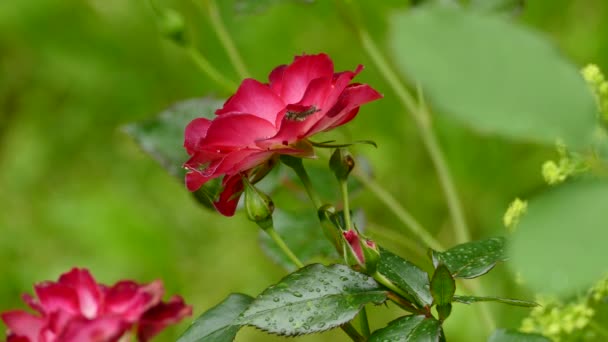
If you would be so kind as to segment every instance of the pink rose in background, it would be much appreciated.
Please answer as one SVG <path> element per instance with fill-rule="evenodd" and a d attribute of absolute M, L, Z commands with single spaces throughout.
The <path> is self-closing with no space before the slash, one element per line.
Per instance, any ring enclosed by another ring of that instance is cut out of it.
<path fill-rule="evenodd" d="M 168 325 L 176 323 L 192 313 L 192 308 L 186 305 L 180 297 L 176 296 L 166 303 L 161 301 L 164 291 L 162 282 L 156 281 L 141 285 L 129 280 L 121 281 L 110 287 L 97 283 L 88 270 L 75 268 L 61 276 L 57 282 L 43 282 L 35 286 L 37 299 L 27 294 L 23 296 L 24 300 L 37 314 L 19 310 L 4 312 L 0 316 L 9 329 L 7 342 L 106 342 L 117 341 L 136 326 L 138 341 L 147 341 Z"/>
<path fill-rule="evenodd" d="M 188 170 L 185 183 L 190 191 L 195 191 L 210 179 L 223 176 L 223 190 L 215 204 L 218 211 L 227 216 L 233 216 L 243 187 L 242 176 L 259 179 L 269 170 L 275 156 L 282 154 L 304 157 L 314 156 L 311 145 L 306 142 L 307 138 L 319 132 L 331 130 L 348 122 L 356 116 L 361 105 L 383 97 L 377 91 L 365 84 L 349 83 L 362 69 L 361 65 L 354 71 L 334 72 L 333 62 L 326 54 L 297 56 L 292 64 L 277 67 L 269 74 L 269 83 L 265 84 L 252 79 L 245 79 L 235 94 L 227 100 L 222 108 L 216 111 L 217 116 L 212 120 L 201 118 L 195 119 L 186 127 L 184 146 L 191 157 L 184 165 Z"/>

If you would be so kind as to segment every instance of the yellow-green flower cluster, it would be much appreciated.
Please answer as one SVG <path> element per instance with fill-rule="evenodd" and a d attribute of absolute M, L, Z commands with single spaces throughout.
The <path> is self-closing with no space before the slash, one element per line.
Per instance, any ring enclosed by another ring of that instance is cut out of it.
<path fill-rule="evenodd" d="M 557 161 L 549 160 L 543 163 L 541 171 L 543 178 L 548 185 L 556 185 L 562 183 L 569 177 L 578 173 L 585 172 L 588 168 L 586 160 L 581 156 L 574 153 L 570 153 L 567 148 L 563 143 L 558 141 L 556 145 L 556 149 L 559 155 L 559 159 Z"/>
<path fill-rule="evenodd" d="M 608 82 L 598 66 L 594 64 L 589 64 L 582 70 L 582 74 L 585 80 L 588 84 L 596 99 L 597 104 L 603 120 L 608 123 Z"/>
<path fill-rule="evenodd" d="M 511 232 L 513 232 L 519 222 L 521 216 L 525 214 L 527 210 L 527 201 L 523 201 L 517 197 L 509 206 L 503 217 L 503 222 L 505 227 Z"/>
<path fill-rule="evenodd" d="M 595 302 L 600 302 L 608 298 L 608 275 L 594 285 L 589 291 L 589 298 Z"/>
<path fill-rule="evenodd" d="M 581 333 L 589 324 L 594 316 L 595 312 L 587 303 L 586 299 L 566 304 L 554 299 L 548 299 L 546 298 L 537 300 L 541 306 L 532 309 L 530 315 L 522 321 L 521 331 L 529 333 L 539 333 L 557 342 L 568 340 L 567 336 L 577 333 Z"/>

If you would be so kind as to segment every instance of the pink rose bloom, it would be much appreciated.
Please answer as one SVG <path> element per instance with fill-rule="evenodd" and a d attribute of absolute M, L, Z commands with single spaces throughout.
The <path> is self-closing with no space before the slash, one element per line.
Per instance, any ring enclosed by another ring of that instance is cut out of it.
<path fill-rule="evenodd" d="M 4 312 L 0 316 L 9 329 L 7 342 L 110 342 L 117 341 L 136 326 L 138 341 L 147 341 L 167 326 L 175 323 L 192 314 L 192 307 L 185 305 L 180 297 L 174 297 L 167 303 L 161 301 L 164 291 L 162 282 L 158 281 L 143 285 L 130 281 L 121 281 L 110 287 L 98 284 L 87 269 L 74 269 L 62 275 L 57 282 L 43 282 L 35 286 L 37 299 L 27 294 L 23 296 L 24 300 L 37 314 L 19 310 Z"/>
<path fill-rule="evenodd" d="M 235 94 L 227 100 L 222 108 L 217 110 L 215 119 L 197 118 L 186 127 L 184 146 L 191 157 L 184 165 L 188 170 L 185 183 L 190 191 L 195 191 L 211 179 L 223 176 L 223 190 L 215 204 L 218 211 L 227 216 L 233 216 L 243 187 L 241 176 L 259 180 L 269 171 L 276 157 L 281 154 L 303 157 L 313 157 L 312 147 L 306 139 L 319 132 L 331 130 L 348 122 L 356 116 L 361 105 L 383 97 L 377 91 L 365 84 L 349 83 L 362 69 L 361 65 L 354 71 L 335 73 L 333 63 L 326 54 L 297 56 L 292 64 L 277 67 L 269 74 L 269 83 L 265 84 L 252 79 L 245 79 Z"/>

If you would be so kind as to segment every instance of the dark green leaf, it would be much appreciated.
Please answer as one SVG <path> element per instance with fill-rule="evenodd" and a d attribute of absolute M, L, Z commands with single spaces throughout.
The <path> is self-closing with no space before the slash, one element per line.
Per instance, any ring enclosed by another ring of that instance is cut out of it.
<path fill-rule="evenodd" d="M 505 249 L 505 239 L 500 237 L 470 242 L 453 247 L 444 252 L 431 251 L 431 257 L 436 268 L 439 263 L 444 263 L 451 272 L 453 277 L 458 278 L 473 278 L 478 277 L 488 272 L 499 262 L 506 260 Z"/>
<path fill-rule="evenodd" d="M 274 227 L 277 232 L 285 241 L 298 258 L 305 263 L 322 258 L 327 258 L 334 259 L 338 257 L 336 250 L 333 246 L 326 238 L 323 233 L 318 220 L 308 212 L 302 213 L 288 213 L 276 208 L 273 214 Z M 287 270 L 295 270 L 295 266 L 270 237 L 265 232 L 260 230 L 260 239 L 262 248 L 269 257 Z"/>
<path fill-rule="evenodd" d="M 251 325 L 271 333 L 290 336 L 313 333 L 327 330 L 345 323 L 354 318 L 363 305 L 370 303 L 380 304 L 386 300 L 386 293 L 372 278 L 357 272 L 343 265 L 326 266 L 313 263 L 287 276 L 278 283 L 270 287 L 257 297 L 239 319 L 239 323 Z"/>
<path fill-rule="evenodd" d="M 487 342 L 551 342 L 551 340 L 541 335 L 537 334 L 531 334 L 519 332 L 519 331 L 503 329 L 497 329 L 490 337 Z"/>
<path fill-rule="evenodd" d="M 445 320 L 451 313 L 451 304 L 456 288 L 455 281 L 450 272 L 450 271 L 444 264 L 440 263 L 437 267 L 430 282 L 430 288 L 439 317 L 441 321 Z"/>
<path fill-rule="evenodd" d="M 470 304 L 478 302 L 496 302 L 515 306 L 528 307 L 534 307 L 539 305 L 534 302 L 530 301 L 515 299 L 496 297 L 488 296 L 490 297 L 468 296 L 455 295 L 453 298 L 453 301 L 465 304 Z"/>
<path fill-rule="evenodd" d="M 391 43 L 398 68 L 414 82 L 419 82 L 438 112 L 446 114 L 484 133 L 500 135 L 515 139 L 554 144 L 557 137 L 562 139 L 570 146 L 583 146 L 588 143 L 594 130 L 597 109 L 593 97 L 576 68 L 562 57 L 556 49 L 542 36 L 501 16 L 463 10 L 453 6 L 423 6 L 392 17 Z"/>
<path fill-rule="evenodd" d="M 228 342 L 233 341 L 241 325 L 236 323 L 237 318 L 250 304 L 253 300 L 252 297 L 242 294 L 232 294 L 222 302 L 201 315 L 192 324 L 182 335 L 177 342 Z"/>
<path fill-rule="evenodd" d="M 145 121 L 129 124 L 125 126 L 125 130 L 141 147 L 144 151 L 152 156 L 164 168 L 171 174 L 182 179 L 185 173 L 182 165 L 187 161 L 188 156 L 183 146 L 184 142 L 184 135 L 185 127 L 194 119 L 199 117 L 212 118 L 215 110 L 223 105 L 224 100 L 207 97 L 184 100 L 177 103 L 168 109 L 162 112 L 156 117 Z"/>
<path fill-rule="evenodd" d="M 401 317 L 391 322 L 385 327 L 374 332 L 370 337 L 369 342 L 382 342 L 386 341 L 403 342 L 434 342 L 445 341 L 441 324 L 438 320 L 421 315 L 415 316 L 413 315 Z"/>
<path fill-rule="evenodd" d="M 522 218 L 509 246 L 510 264 L 515 271 L 519 272 L 526 285 L 539 292 L 568 296 L 587 288 L 608 270 L 606 262 L 606 241 L 608 241 L 607 219 L 608 207 L 608 182 L 604 181 L 583 180 L 564 184 L 530 200 L 527 213 Z"/>
<path fill-rule="evenodd" d="M 378 266 L 378 271 L 385 276 L 401 289 L 412 296 L 407 299 L 421 308 L 433 304 L 433 299 L 430 290 L 429 276 L 422 269 L 385 249 L 381 249 L 381 254 Z"/>

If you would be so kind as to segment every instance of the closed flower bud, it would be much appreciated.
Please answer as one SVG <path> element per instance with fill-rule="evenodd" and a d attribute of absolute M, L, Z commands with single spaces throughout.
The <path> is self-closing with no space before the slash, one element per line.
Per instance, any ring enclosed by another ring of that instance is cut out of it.
<path fill-rule="evenodd" d="M 272 214 L 274 210 L 274 204 L 268 195 L 260 191 L 247 181 L 244 179 L 245 187 L 245 208 L 249 219 L 255 222 L 264 230 L 273 226 Z"/>
<path fill-rule="evenodd" d="M 380 254 L 376 244 L 371 240 L 361 237 L 356 230 L 351 229 L 347 231 L 343 232 L 344 242 L 345 242 L 343 248 L 345 261 L 350 265 L 357 265 L 362 268 L 363 271 L 369 274 L 375 273 L 380 256 Z"/>
<path fill-rule="evenodd" d="M 334 173 L 336 177 L 339 181 L 345 181 L 352 170 L 355 166 L 355 162 L 353 156 L 346 149 L 342 148 L 337 148 L 332 155 L 330 159 L 330 168 Z"/>
<path fill-rule="evenodd" d="M 159 24 L 161 32 L 165 38 L 172 41 L 178 45 L 182 46 L 186 45 L 185 24 L 183 18 L 180 13 L 174 10 L 170 9 L 165 9 L 159 18 Z"/>

